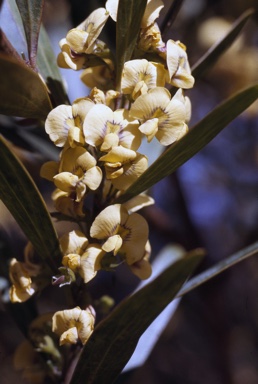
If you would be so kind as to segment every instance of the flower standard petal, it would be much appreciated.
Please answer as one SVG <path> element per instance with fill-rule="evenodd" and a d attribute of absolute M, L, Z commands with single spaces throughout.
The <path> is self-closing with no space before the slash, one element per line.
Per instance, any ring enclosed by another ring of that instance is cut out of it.
<path fill-rule="evenodd" d="M 123 244 L 120 250 L 121 254 L 125 254 L 125 258 L 128 265 L 130 265 L 142 259 L 145 252 L 145 246 L 148 239 L 148 233 L 149 233 L 147 221 L 143 217 L 137 213 L 132 213 L 127 220 L 123 225 L 123 227 L 128 229 L 129 233 L 123 239 Z"/>
<path fill-rule="evenodd" d="M 141 194 L 136 196 L 129 200 L 125 203 L 123 204 L 126 208 L 129 213 L 132 213 L 137 211 L 143 208 L 144 207 L 154 204 L 155 202 L 153 198 L 143 193 Z"/>
<path fill-rule="evenodd" d="M 109 16 L 108 11 L 104 8 L 99 8 L 95 10 L 76 28 L 86 31 L 88 33 L 87 44 L 84 44 L 84 52 L 87 53 L 91 53 L 95 42 L 102 30 Z"/>
<path fill-rule="evenodd" d="M 55 144 L 56 146 L 61 147 L 65 145 L 68 135 L 69 129 L 74 123 L 72 112 L 72 107 L 67 105 L 60 105 L 54 109 L 48 114 L 45 125 L 45 129 L 50 138 Z"/>
<path fill-rule="evenodd" d="M 101 261 L 105 253 L 99 244 L 90 244 L 87 248 L 85 252 L 81 256 L 79 272 L 85 283 L 89 282 L 90 280 L 94 278 L 97 272 L 97 271 L 101 269 Z"/>
<path fill-rule="evenodd" d="M 131 161 L 128 162 L 123 165 L 123 171 L 121 174 L 114 178 L 113 176 L 112 180 L 112 184 L 113 184 L 115 188 L 122 190 L 128 189 L 130 185 L 138 179 L 147 168 L 148 166 L 148 160 L 146 156 L 141 154 L 137 153 L 136 158 Z"/>
<path fill-rule="evenodd" d="M 100 168 L 96 166 L 95 166 L 91 168 L 86 172 L 84 177 L 83 178 L 83 183 L 88 186 L 91 190 L 96 190 L 99 186 L 102 180 L 102 172 Z"/>
<path fill-rule="evenodd" d="M 119 224 L 125 222 L 128 216 L 126 209 L 120 204 L 116 204 L 107 207 L 102 211 L 100 213 L 95 219 L 91 227 L 90 232 L 90 236 L 97 239 L 106 239 L 111 236 L 116 235 L 119 228 Z"/>
<path fill-rule="evenodd" d="M 162 0 L 148 0 L 146 8 L 144 14 L 141 24 L 141 28 L 145 28 L 149 26 L 155 22 L 155 21 L 159 16 L 159 14 L 164 5 Z"/>
<path fill-rule="evenodd" d="M 107 122 L 112 122 L 114 117 L 113 111 L 108 107 L 104 105 L 98 104 L 93 107 L 89 112 L 86 117 L 84 123 L 83 128 L 86 142 L 93 146 L 97 146 L 101 145 L 107 132 Z"/>
<path fill-rule="evenodd" d="M 108 12 L 110 17 L 116 22 L 117 20 L 118 1 L 119 0 L 107 0 L 105 5 L 106 9 Z"/>
<path fill-rule="evenodd" d="M 162 145 L 169 145 L 183 136 L 187 131 L 187 125 L 185 124 L 186 118 L 186 106 L 184 98 L 182 94 L 182 90 L 179 89 L 167 106 L 164 112 L 164 116 L 159 119 L 159 128 L 156 137 Z"/>
<path fill-rule="evenodd" d="M 133 104 L 130 110 L 130 115 L 133 117 L 143 121 L 143 122 L 153 118 L 158 117 L 158 112 L 162 113 L 162 112 L 166 107 L 170 101 L 171 96 L 168 90 L 162 87 L 156 87 L 152 89 L 147 93 L 137 98 L 137 99 Z"/>
<path fill-rule="evenodd" d="M 58 173 L 59 169 L 59 163 L 55 161 L 49 161 L 45 163 L 44 163 L 41 168 L 40 171 L 40 176 L 50 181 L 53 181 L 53 177 Z"/>
<path fill-rule="evenodd" d="M 62 252 L 66 255 L 69 254 L 75 254 L 82 255 L 82 254 L 86 249 L 88 245 L 88 240 L 82 232 L 78 230 L 74 230 L 70 232 L 63 235 L 60 239 L 60 244 Z"/>
<path fill-rule="evenodd" d="M 180 88 L 192 88 L 194 84 L 194 79 L 191 72 L 186 52 L 186 48 L 183 44 L 178 41 L 176 42 L 172 40 L 168 40 L 166 45 L 167 49 L 166 59 L 169 75 L 169 80 L 170 84 Z"/>

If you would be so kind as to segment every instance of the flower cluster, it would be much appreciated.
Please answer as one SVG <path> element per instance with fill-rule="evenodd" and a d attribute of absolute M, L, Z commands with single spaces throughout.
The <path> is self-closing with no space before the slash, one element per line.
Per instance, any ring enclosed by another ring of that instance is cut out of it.
<path fill-rule="evenodd" d="M 111 270 L 123 263 L 140 279 L 146 279 L 152 274 L 149 259 L 151 249 L 148 239 L 148 223 L 137 211 L 146 205 L 153 204 L 153 199 L 144 193 L 122 204 L 117 204 L 117 198 L 125 192 L 144 172 L 148 166 L 147 155 L 138 152 L 144 138 L 149 142 L 155 138 L 164 146 L 170 145 L 186 134 L 191 113 L 191 105 L 189 100 L 184 94 L 184 90 L 192 87 L 194 83 L 187 57 L 186 48 L 181 42 L 170 40 L 164 43 L 156 20 L 163 5 L 162 0 L 148 0 L 136 45 L 131 60 L 124 63 L 120 83 L 116 84 L 117 79 L 113 57 L 107 45 L 98 38 L 109 17 L 116 22 L 119 0 L 107 0 L 105 7 L 96 10 L 82 23 L 68 32 L 65 38 L 60 41 L 61 51 L 57 60 L 60 67 L 83 71 L 80 78 L 91 90 L 88 96 L 77 99 L 70 105 L 59 105 L 50 112 L 45 123 L 45 129 L 53 143 L 61 149 L 59 161 L 49 161 L 41 167 L 41 176 L 54 183 L 55 189 L 52 196 L 56 210 L 61 217 L 65 217 L 75 222 L 78 227 L 60 238 L 61 249 L 63 254 L 61 270 L 86 284 L 93 279 L 100 269 Z M 84 311 L 77 307 L 72 310 L 66 310 L 55 314 L 53 320 L 53 331 L 60 335 L 60 343 L 76 343 L 78 339 L 85 343 L 93 327 L 93 316 L 91 310 Z M 28 279 L 25 289 L 28 295 L 32 293 L 32 288 Z M 173 92 L 169 92 L 166 85 L 172 88 Z"/>

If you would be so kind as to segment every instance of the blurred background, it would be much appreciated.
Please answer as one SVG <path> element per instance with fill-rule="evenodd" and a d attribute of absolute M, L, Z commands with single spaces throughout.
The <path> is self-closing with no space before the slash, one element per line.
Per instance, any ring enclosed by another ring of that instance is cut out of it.
<path fill-rule="evenodd" d="M 180 168 L 176 173 L 165 179 L 152 188 L 151 193 L 157 205 L 144 209 L 144 215 L 149 221 L 153 253 L 152 258 L 167 244 L 178 243 L 188 250 L 201 246 L 207 250 L 207 255 L 198 272 L 208 267 L 258 240 L 258 106 L 256 102 L 221 133 L 197 155 Z M 258 384 L 258 258 L 254 257 L 243 262 L 184 297 L 144 365 L 123 375 L 116 383 L 134 384 L 141 382 L 153 384 Z M 165 4 L 159 22 L 164 32 L 164 41 L 170 39 L 182 41 L 187 47 L 189 61 L 192 66 L 218 39 L 223 37 L 233 23 L 243 12 L 252 7 L 257 11 L 245 27 L 239 38 L 227 53 L 223 55 L 214 68 L 205 74 L 187 94 L 192 100 L 192 112 L 191 127 L 222 101 L 237 91 L 258 82 L 258 0 L 216 0 L 184 0 L 175 20 L 168 18 L 172 2 L 163 0 Z M 44 146 L 44 150 L 38 153 L 33 134 L 38 128 L 32 123 L 0 116 L 0 132 L 12 142 L 15 149 L 25 163 L 51 207 L 50 195 L 53 187 L 39 178 L 38 173 L 42 163 L 50 158 L 56 158 L 57 154 L 51 146 Z M 59 52 L 58 42 L 72 26 L 79 24 L 93 9 L 104 5 L 105 1 L 55 0 L 45 0 L 44 23 L 49 33 L 55 52 Z M 10 364 L 14 350 L 22 338 L 11 319 L 0 306 L 0 367 L 3 383 L 16 382 L 18 376 L 12 369 Z M 5 208 L 0 205 L 0 256 L 7 260 L 11 257 L 18 257 L 25 244 L 25 239 Z M 90 288 L 97 299 L 108 290 L 117 302 L 134 289 L 138 281 L 122 271 L 110 276 L 105 274 L 99 276 Z M 89 92 L 80 81 L 78 74 L 70 70 L 61 70 L 71 101 Z M 111 21 L 107 26 L 103 39 L 111 44 L 114 40 L 115 26 Z M 49 303 L 49 290 L 41 296 L 41 310 L 51 310 L 57 304 Z M 36 139 L 45 141 L 43 129 Z M 162 150 L 156 145 L 152 150 L 158 154 Z M 59 224 L 57 229 L 61 232 L 67 229 Z M 62 298 L 57 296 L 58 306 L 62 306 Z"/>

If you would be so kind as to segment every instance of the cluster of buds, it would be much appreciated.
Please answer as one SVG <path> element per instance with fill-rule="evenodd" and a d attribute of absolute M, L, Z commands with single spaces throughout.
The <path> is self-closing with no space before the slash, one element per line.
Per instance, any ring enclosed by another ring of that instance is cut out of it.
<path fill-rule="evenodd" d="M 148 225 L 144 217 L 136 212 L 143 207 L 154 203 L 153 199 L 144 193 L 123 204 L 116 203 L 116 199 L 138 179 L 148 167 L 147 155 L 137 152 L 144 138 L 149 142 L 155 138 L 164 146 L 170 145 L 186 134 L 191 113 L 191 105 L 189 100 L 184 94 L 184 90 L 192 87 L 194 83 L 187 57 L 186 48 L 182 43 L 171 40 L 164 43 L 156 20 L 163 5 L 162 0 L 148 0 L 136 46 L 130 61 L 125 62 L 121 76 L 121 83 L 116 85 L 115 63 L 108 47 L 98 38 L 109 16 L 116 22 L 119 0 L 107 0 L 105 7 L 95 10 L 83 23 L 68 32 L 66 37 L 60 41 L 61 52 L 58 56 L 59 67 L 82 70 L 81 79 L 92 90 L 88 96 L 77 99 L 70 105 L 59 105 L 50 112 L 46 121 L 45 128 L 47 133 L 56 146 L 62 148 L 58 162 L 50 161 L 44 164 L 41 169 L 41 176 L 54 183 L 55 189 L 52 196 L 56 211 L 78 224 L 78 228 L 64 235 L 59 239 L 63 256 L 61 269 L 70 270 L 75 279 L 80 278 L 86 284 L 102 269 L 108 270 L 113 269 L 123 263 L 139 278 L 146 279 L 151 275 L 151 266 L 149 262 L 150 246 L 148 239 Z M 75 343 L 79 338 L 84 344 L 93 328 L 92 310 L 87 309 L 87 313 L 76 307 L 76 319 L 62 321 L 70 314 L 69 310 L 61 311 L 54 315 L 53 331 L 62 336 L 59 343 Z M 85 327 L 76 326 L 87 318 Z M 175 87 L 171 95 L 166 86 Z M 157 61 L 149 61 L 148 57 L 157 58 Z M 83 337 L 78 329 L 86 331 Z"/>

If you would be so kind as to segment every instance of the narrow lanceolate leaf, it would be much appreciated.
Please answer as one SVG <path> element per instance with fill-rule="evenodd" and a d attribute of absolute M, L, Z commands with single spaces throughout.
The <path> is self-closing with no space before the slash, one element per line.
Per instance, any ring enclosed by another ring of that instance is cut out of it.
<path fill-rule="evenodd" d="M 18 223 L 24 233 L 31 242 L 39 255 L 55 273 L 56 271 L 56 263 L 60 260 L 61 256 L 58 239 L 49 214 L 41 195 L 32 179 L 24 167 L 9 148 L 4 139 L 0 137 L 0 151 L 1 155 L 0 170 L 0 198 Z"/>
<path fill-rule="evenodd" d="M 48 94 L 47 89 L 37 73 L 13 58 L 0 54 L 0 71 L 1 75 L 0 90 L 0 114 L 41 119 L 45 119 L 52 107 Z"/>
<path fill-rule="evenodd" d="M 147 4 L 147 0 L 120 0 L 118 9 L 116 31 L 116 69 L 117 77 L 116 81 L 118 90 L 120 87 L 121 75 L 124 63 L 131 59 L 132 54 L 135 47 L 139 32 L 142 18 Z"/>
<path fill-rule="evenodd" d="M 254 14 L 254 9 L 249 9 L 240 16 L 234 23 L 229 31 L 226 36 L 217 43 L 216 43 L 208 50 L 204 56 L 200 58 L 196 64 L 192 68 L 192 75 L 196 78 L 201 77 L 208 69 L 214 65 L 222 54 L 230 47 L 237 37 L 246 23 L 249 18 Z"/>
<path fill-rule="evenodd" d="M 258 97 L 258 85 L 256 85 L 238 93 L 234 96 L 230 98 L 216 108 L 197 124 L 180 140 L 173 145 L 157 159 L 131 187 L 120 197 L 115 201 L 121 203 L 126 201 L 151 187 L 163 178 L 173 173 L 178 168 L 203 148 L 224 128 L 235 118 L 253 103 Z"/>
<path fill-rule="evenodd" d="M 195 250 L 176 262 L 161 274 L 152 282 L 121 303 L 107 318 L 98 325 L 85 346 L 70 384 L 80 384 L 85 383 L 90 384 L 113 383 L 116 378 L 126 364 L 133 352 L 140 337 L 152 322 L 173 299 L 184 282 L 193 271 L 200 261 L 203 256 L 203 250 Z"/>
<path fill-rule="evenodd" d="M 56 63 L 56 57 L 53 51 L 45 28 L 41 25 L 39 37 L 38 49 L 37 60 L 37 66 L 40 73 L 44 79 L 46 83 L 51 95 L 51 99 L 55 106 L 62 104 L 69 104 L 68 96 L 65 91 L 60 73 Z"/>
<path fill-rule="evenodd" d="M 178 293 L 176 297 L 180 297 L 191 291 L 206 282 L 223 272 L 229 268 L 246 259 L 250 257 L 258 254 L 258 242 L 254 243 L 219 262 L 213 266 L 196 276 L 187 282 Z"/>
<path fill-rule="evenodd" d="M 42 0 L 15 0 L 21 16 L 27 42 L 29 58 L 31 66 L 35 69 L 36 63 L 37 49 L 38 43 L 38 39 L 41 21 L 44 1 Z"/>

